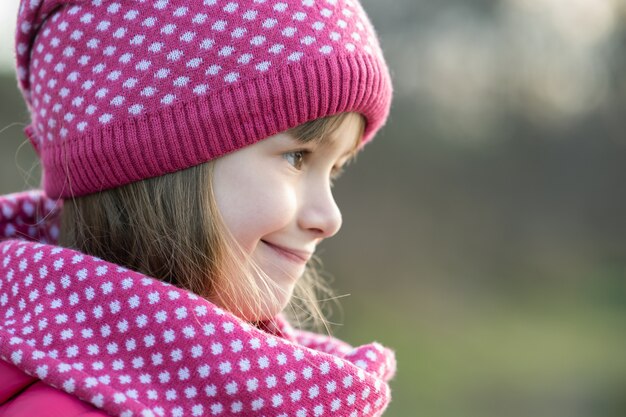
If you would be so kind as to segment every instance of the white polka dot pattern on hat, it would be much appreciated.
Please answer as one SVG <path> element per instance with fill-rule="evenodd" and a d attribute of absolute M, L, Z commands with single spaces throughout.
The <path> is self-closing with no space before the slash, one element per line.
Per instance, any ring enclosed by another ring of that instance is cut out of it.
<path fill-rule="evenodd" d="M 392 97 L 391 77 L 372 25 L 357 0 L 250 0 L 246 1 L 122 0 L 21 0 L 16 37 L 16 61 L 19 87 L 27 103 L 32 122 L 24 130 L 43 163 L 43 188 L 50 197 L 77 197 L 196 166 L 312 120 L 345 112 L 360 113 L 366 121 L 360 144 L 367 144 L 387 120 Z"/>
<path fill-rule="evenodd" d="M 267 416 L 380 416 L 389 401 L 389 388 L 385 381 L 393 375 L 395 364 L 392 353 L 378 344 L 371 344 L 354 349 L 335 339 L 293 329 L 280 318 L 260 330 L 192 294 L 113 264 L 62 247 L 18 240 L 0 241 L 0 357 L 52 385 L 118 416 L 203 416 L 224 415 Z M 11 237 L 21 223 L 32 221 L 35 206 L 47 203 L 51 214 L 56 209 L 37 193 L 22 193 L 0 199 L 0 235 Z"/>
<path fill-rule="evenodd" d="M 275 67 L 332 53 L 349 54 L 357 50 L 371 54 L 381 54 L 374 32 L 359 3 L 351 0 L 309 0 L 284 2 L 273 0 L 235 1 L 202 1 L 190 2 L 179 0 L 121 1 L 117 2 L 95 0 L 77 5 L 67 4 L 62 11 L 55 11 L 41 28 L 30 57 L 26 43 L 31 31 L 38 29 L 35 21 L 24 25 L 18 33 L 18 74 L 22 88 L 29 91 L 31 104 L 38 112 L 33 115 L 36 129 L 49 141 L 73 138 L 91 128 L 129 117 L 144 115 L 158 108 L 212 92 L 260 75 Z M 21 15 L 25 23 L 29 22 L 29 15 L 50 3 L 64 4 L 64 1 L 33 0 L 22 2 Z"/>

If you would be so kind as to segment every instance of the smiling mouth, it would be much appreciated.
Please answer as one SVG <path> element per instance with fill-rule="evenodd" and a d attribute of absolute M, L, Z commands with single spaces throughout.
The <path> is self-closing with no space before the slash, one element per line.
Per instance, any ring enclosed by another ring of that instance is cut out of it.
<path fill-rule="evenodd" d="M 261 241 L 277 253 L 283 257 L 300 264 L 307 263 L 311 256 L 311 254 L 307 254 L 272 244 L 272 243 L 263 240 Z"/>

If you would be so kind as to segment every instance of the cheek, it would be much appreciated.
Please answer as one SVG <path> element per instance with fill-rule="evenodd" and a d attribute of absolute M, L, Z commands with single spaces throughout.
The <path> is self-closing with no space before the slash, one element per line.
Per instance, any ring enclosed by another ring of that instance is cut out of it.
<path fill-rule="evenodd" d="M 296 207 L 294 194 L 290 189 L 279 184 L 274 184 L 274 186 L 263 189 L 255 190 L 251 197 L 247 219 L 242 219 L 242 226 L 249 231 L 248 236 L 254 243 L 269 234 L 273 233 L 282 229 L 289 225 L 294 217 Z"/>
<path fill-rule="evenodd" d="M 296 211 L 296 192 L 283 180 L 266 176 L 237 175 L 229 178 L 231 179 L 215 187 L 216 198 L 218 207 L 227 227 L 237 242 L 248 252 L 253 250 L 260 239 L 287 226 L 294 218 Z"/>

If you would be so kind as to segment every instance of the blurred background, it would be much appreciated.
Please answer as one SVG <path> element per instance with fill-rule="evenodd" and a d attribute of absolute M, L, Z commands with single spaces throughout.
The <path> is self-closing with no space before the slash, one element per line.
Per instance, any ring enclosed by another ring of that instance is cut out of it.
<path fill-rule="evenodd" d="M 626 110 L 626 0 L 362 0 L 381 38 L 395 84 L 395 99 L 389 123 L 336 185 L 335 193 L 345 218 L 341 234 L 324 244 L 320 253 L 340 295 L 343 310 L 334 313 L 335 334 L 357 345 L 376 339 L 396 350 L 399 368 L 392 385 L 394 400 L 385 416 L 472 417 L 621 417 L 626 416 Z M 29 119 L 16 85 L 12 61 L 12 37 L 18 0 L 4 0 L 0 7 L 0 194 L 38 186 L 40 171 L 34 154 L 21 131 Z"/>

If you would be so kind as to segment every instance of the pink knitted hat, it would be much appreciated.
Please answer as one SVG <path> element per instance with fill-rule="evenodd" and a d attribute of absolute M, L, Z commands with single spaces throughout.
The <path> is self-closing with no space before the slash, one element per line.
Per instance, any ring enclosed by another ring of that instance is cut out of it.
<path fill-rule="evenodd" d="M 31 113 L 32 123 L 25 131 L 40 156 L 44 169 L 43 186 L 49 198 L 80 196 L 197 165 L 313 119 L 348 111 L 360 112 L 367 120 L 363 143 L 370 140 L 387 119 L 393 86 L 374 30 L 358 0 L 21 0 L 17 26 L 16 47 L 19 85 Z"/>

